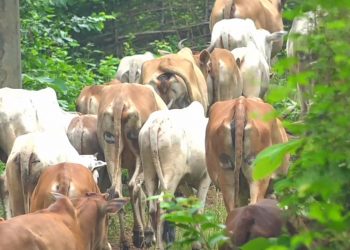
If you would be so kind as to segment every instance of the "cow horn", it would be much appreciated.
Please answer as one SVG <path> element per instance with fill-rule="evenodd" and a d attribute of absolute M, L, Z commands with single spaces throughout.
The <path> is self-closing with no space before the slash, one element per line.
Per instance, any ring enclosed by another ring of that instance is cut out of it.
<path fill-rule="evenodd" d="M 205 49 L 210 53 L 214 50 L 215 46 L 215 44 L 216 42 L 212 43 L 211 43 L 208 48 Z"/>
<path fill-rule="evenodd" d="M 181 50 L 182 49 L 186 46 L 182 45 L 184 44 L 182 43 L 188 39 L 186 38 L 184 39 L 183 39 L 179 41 L 177 46 L 179 50 L 180 49 Z"/>
<path fill-rule="evenodd" d="M 169 103 L 167 105 L 168 109 L 170 109 L 174 101 L 174 99 L 171 99 Z"/>

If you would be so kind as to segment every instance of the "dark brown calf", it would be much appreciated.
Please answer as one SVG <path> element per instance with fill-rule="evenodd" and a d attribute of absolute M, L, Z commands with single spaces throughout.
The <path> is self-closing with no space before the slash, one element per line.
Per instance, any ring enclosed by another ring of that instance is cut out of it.
<path fill-rule="evenodd" d="M 283 224 L 282 211 L 277 205 L 277 201 L 270 199 L 264 199 L 254 204 L 241 207 L 235 209 L 230 212 L 227 217 L 226 222 L 226 228 L 232 245 L 227 244 L 219 250 L 224 250 L 235 249 L 234 247 L 242 245 L 246 243 L 250 240 L 259 237 L 278 237 L 281 233 Z"/>

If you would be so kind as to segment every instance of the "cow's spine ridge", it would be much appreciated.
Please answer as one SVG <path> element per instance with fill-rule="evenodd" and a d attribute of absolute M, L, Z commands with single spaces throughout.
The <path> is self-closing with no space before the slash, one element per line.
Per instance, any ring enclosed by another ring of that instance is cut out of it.
<path fill-rule="evenodd" d="M 233 131 L 231 131 L 232 141 L 234 145 L 235 164 L 234 173 L 234 198 L 235 206 L 238 206 L 239 202 L 239 180 L 240 172 L 242 167 L 243 159 L 243 145 L 244 129 L 246 116 L 246 112 L 244 102 L 245 98 L 244 97 L 240 97 L 237 101 L 236 105 L 235 106 L 234 123 L 235 123 L 234 135 L 233 136 Z"/>

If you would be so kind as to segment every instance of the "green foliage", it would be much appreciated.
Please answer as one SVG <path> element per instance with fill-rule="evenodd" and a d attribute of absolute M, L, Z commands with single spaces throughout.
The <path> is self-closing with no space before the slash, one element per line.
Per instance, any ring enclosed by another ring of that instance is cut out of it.
<path fill-rule="evenodd" d="M 5 169 L 6 165 L 6 164 L 0 161 L 0 176 L 1 176 Z"/>
<path fill-rule="evenodd" d="M 288 142 L 280 144 L 276 144 L 269 147 L 265 149 L 261 152 L 259 154 L 256 158 L 253 164 L 253 177 L 256 181 L 267 177 L 277 170 L 277 169 L 282 163 L 285 155 L 289 153 L 294 153 L 302 144 L 303 140 L 293 140 Z"/>
<path fill-rule="evenodd" d="M 171 247 L 173 249 L 179 249 L 185 247 L 190 247 L 195 242 L 199 242 L 204 250 L 214 249 L 221 244 L 225 242 L 228 238 L 225 234 L 225 226 L 217 222 L 214 214 L 208 212 L 203 214 L 204 205 L 195 197 L 184 198 L 182 197 L 175 198 L 171 195 L 166 194 L 162 197 L 166 200 L 160 203 L 161 208 L 165 210 L 167 213 L 163 215 L 163 219 L 173 223 L 179 228 L 181 228 L 182 234 L 180 239 L 176 240 Z M 156 199 L 160 197 L 152 197 Z"/>
<path fill-rule="evenodd" d="M 301 122 L 295 123 L 288 120 L 285 124 L 289 130 L 302 141 L 301 145 L 294 145 L 293 150 L 297 149 L 287 178 L 279 181 L 275 186 L 278 195 L 281 199 L 281 207 L 288 207 L 288 213 L 305 221 L 305 225 L 296 236 L 291 237 L 289 241 L 279 242 L 273 247 L 268 249 L 278 249 L 282 248 L 295 249 L 303 245 L 313 249 L 350 249 L 350 215 L 349 211 L 350 203 L 349 181 L 350 177 L 350 140 L 349 129 L 350 113 L 348 113 L 350 88 L 349 82 L 350 76 L 350 63 L 348 59 L 350 48 L 350 29 L 348 25 L 350 16 L 350 4 L 343 1 L 333 1 L 314 0 L 306 2 L 295 1 L 294 9 L 285 10 L 285 17 L 291 18 L 317 6 L 326 11 L 320 12 L 318 23 L 318 29 L 306 39 L 306 51 L 311 51 L 317 59 L 311 66 L 309 71 L 297 74 L 290 71 L 284 84 L 287 88 L 276 91 L 268 100 L 281 108 L 279 101 L 291 98 L 298 82 L 309 86 L 311 81 L 315 82 L 314 93 L 311 97 L 313 103 L 309 113 Z M 257 159 L 257 164 L 266 165 L 259 169 L 260 175 L 256 171 L 256 176 L 263 176 L 270 173 L 276 166 L 284 153 L 285 146 L 275 146 L 262 152 Z M 286 74 L 297 60 L 294 58 L 280 61 L 274 69 L 282 76 Z M 268 161 L 268 157 L 274 159 Z"/>
<path fill-rule="evenodd" d="M 97 13 L 92 13 L 91 16 L 77 16 L 69 12 L 64 15 L 59 15 L 60 9 L 48 1 L 21 1 L 21 33 L 23 84 L 24 88 L 31 89 L 40 89 L 46 87 L 52 87 L 56 92 L 60 103 L 63 108 L 70 110 L 75 110 L 75 99 L 79 94 L 80 90 L 87 84 L 99 83 L 110 80 L 114 77 L 117 65 L 119 61 L 111 56 L 104 56 L 102 52 L 95 50 L 91 44 L 83 46 L 72 36 L 76 33 L 84 30 L 91 31 L 101 31 L 104 26 L 104 22 L 114 17 L 103 12 Z"/>

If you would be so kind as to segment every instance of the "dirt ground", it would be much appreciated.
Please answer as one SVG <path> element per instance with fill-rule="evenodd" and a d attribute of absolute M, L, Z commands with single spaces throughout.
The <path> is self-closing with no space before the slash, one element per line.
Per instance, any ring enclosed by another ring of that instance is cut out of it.
<path fill-rule="evenodd" d="M 224 206 L 221 192 L 216 190 L 215 186 L 211 186 L 208 192 L 205 209 L 214 213 L 217 217 L 218 221 L 224 223 L 226 216 L 226 212 Z M 109 239 L 113 250 L 120 250 L 119 241 L 119 232 L 118 219 L 116 215 L 111 218 L 110 226 Z M 126 209 L 126 236 L 130 245 L 130 250 L 138 250 L 139 248 L 134 247 L 132 243 L 132 220 L 131 211 L 128 206 Z"/>

